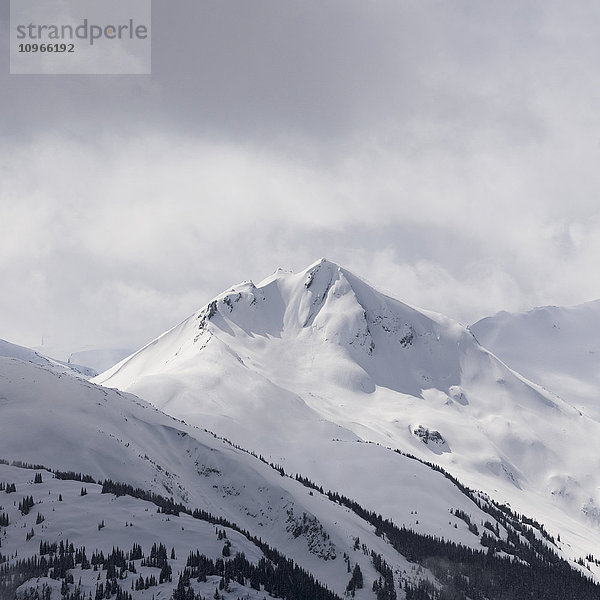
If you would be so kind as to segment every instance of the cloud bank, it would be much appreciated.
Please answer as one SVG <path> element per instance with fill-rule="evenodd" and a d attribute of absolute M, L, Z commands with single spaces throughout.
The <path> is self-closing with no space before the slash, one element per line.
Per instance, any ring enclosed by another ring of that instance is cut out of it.
<path fill-rule="evenodd" d="M 260 280 L 279 266 L 298 270 L 322 255 L 337 261 L 383 290 L 407 302 L 470 322 L 501 309 L 518 310 L 542 304 L 571 304 L 600 297 L 598 192 L 600 188 L 598 120 L 600 8 L 595 3 L 511 2 L 501 4 L 380 2 L 177 2 L 154 6 L 152 77 L 0 76 L 2 113 L 0 151 L 0 208 L 5 226 L 0 242 L 0 336 L 25 345 L 38 345 L 42 335 L 73 350 L 86 344 L 134 347 L 152 338 L 240 279 Z"/>

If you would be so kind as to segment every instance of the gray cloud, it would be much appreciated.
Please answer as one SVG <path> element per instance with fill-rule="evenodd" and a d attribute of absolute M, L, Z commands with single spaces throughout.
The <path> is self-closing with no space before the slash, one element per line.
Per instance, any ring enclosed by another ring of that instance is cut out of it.
<path fill-rule="evenodd" d="M 400 299 L 468 321 L 503 308 L 518 309 L 545 303 L 573 303 L 600 297 L 598 191 L 600 74 L 598 69 L 600 8 L 596 3 L 526 2 L 491 3 L 381 2 L 179 1 L 153 4 L 153 76 L 0 76 L 0 210 L 6 227 L 0 239 L 0 274 L 5 292 L 0 298 L 0 337 L 33 346 L 44 333 L 61 345 L 138 345 L 167 328 L 237 280 L 264 277 L 278 266 L 299 269 L 325 254 Z M 2 7 L 3 33 L 9 15 Z"/>

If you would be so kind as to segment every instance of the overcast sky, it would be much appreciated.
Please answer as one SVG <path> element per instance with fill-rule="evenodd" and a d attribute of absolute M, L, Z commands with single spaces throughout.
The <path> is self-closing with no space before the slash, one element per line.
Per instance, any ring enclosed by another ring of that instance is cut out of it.
<path fill-rule="evenodd" d="M 0 80 L 0 337 L 30 347 L 45 343 L 74 350 L 87 346 L 139 346 L 173 325 L 233 284 L 250 278 L 258 282 L 280 266 L 297 271 L 322 256 L 338 262 L 377 287 L 408 303 L 445 313 L 467 324 L 502 309 L 521 310 L 544 304 L 574 304 L 600 297 L 600 2 L 370 0 L 154 0 L 153 11 L 152 76 L 8 76 L 8 2 L 2 2 L 0 32 L 5 60 Z"/>

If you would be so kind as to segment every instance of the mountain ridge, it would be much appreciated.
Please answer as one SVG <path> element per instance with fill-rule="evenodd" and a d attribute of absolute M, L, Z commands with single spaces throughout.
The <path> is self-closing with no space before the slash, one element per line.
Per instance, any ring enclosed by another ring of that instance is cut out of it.
<path fill-rule="evenodd" d="M 425 589 L 447 586 L 446 568 L 429 570 L 425 560 L 433 552 L 453 552 L 479 569 L 483 561 L 503 570 L 502 552 L 508 550 L 531 561 L 526 573 L 531 583 L 540 578 L 543 562 L 538 565 L 517 532 L 531 522 L 500 508 L 484 495 L 468 492 L 462 485 L 432 467 L 374 444 L 353 442 L 361 452 L 352 452 L 353 467 L 388 463 L 403 492 L 390 497 L 404 512 L 393 522 L 382 519 L 377 510 L 381 503 L 372 499 L 365 504 L 328 490 L 300 474 L 292 475 L 213 434 L 178 421 L 130 394 L 108 389 L 13 358 L 0 358 L 1 403 L 5 429 L 0 441 L 0 486 L 2 551 L 10 553 L 5 570 L 0 570 L 0 592 L 13 568 L 24 574 L 33 566 L 17 562 L 36 558 L 37 550 L 67 539 L 94 552 L 139 542 L 147 552 L 152 543 L 176 547 L 172 564 L 181 570 L 186 554 L 195 547 L 218 558 L 212 527 L 187 521 L 196 506 L 200 520 L 241 531 L 247 540 L 229 531 L 227 538 L 233 540 L 233 551 L 244 550 L 257 560 L 266 543 L 277 549 L 279 559 L 289 566 L 289 558 L 339 595 L 346 591 L 351 570 L 359 565 L 365 588 L 355 590 L 358 598 L 382 597 L 372 590 L 383 574 L 390 579 L 387 598 L 402 597 L 403 591 L 423 583 Z M 46 585 L 57 592 L 64 588 L 76 598 L 78 576 L 83 579 L 83 590 L 93 591 L 97 580 L 76 563 L 67 569 L 75 578 L 60 585 L 52 575 L 26 581 L 19 589 L 19 599 L 28 589 Z M 544 546 L 548 564 L 569 558 L 569 551 L 536 525 L 529 535 Z M 174 580 L 150 583 L 150 590 L 175 594 Z M 587 585 L 576 573 L 580 565 L 562 563 L 575 585 Z M 490 543 L 504 549 L 495 560 L 485 559 Z M 125 569 L 118 580 L 133 590 L 133 579 Z M 138 502 L 134 498 L 158 503 L 158 515 Z M 152 573 L 141 563 L 135 564 L 146 577 Z M 57 471 L 40 473 L 45 462 Z M 105 479 L 103 485 L 96 484 L 88 476 Z M 49 573 L 37 564 L 32 573 Z M 19 508 L 30 498 L 32 510 Z M 15 490 L 8 490 L 10 481 L 17 483 Z M 106 581 L 112 579 L 105 563 Z M 237 584 L 249 587 L 247 578 Z"/>
<path fill-rule="evenodd" d="M 447 317 L 417 309 L 380 293 L 340 266 L 322 259 L 295 274 L 277 271 L 258 284 L 243 282 L 218 295 L 197 312 L 94 381 L 136 393 L 167 412 L 192 423 L 199 423 L 287 468 L 327 482 L 352 497 L 367 499 L 364 491 L 374 484 L 366 466 L 339 471 L 339 464 L 352 464 L 354 450 L 348 444 L 354 441 L 373 441 L 433 461 L 474 487 L 480 487 L 526 513 L 536 515 L 560 532 L 566 513 L 575 520 L 574 530 L 583 532 L 590 523 L 600 524 L 600 503 L 594 483 L 594 442 L 589 451 L 579 445 L 579 439 L 598 439 L 599 425 L 556 396 L 524 378 L 479 344 L 470 330 Z M 400 493 L 393 483 L 389 493 Z"/>
<path fill-rule="evenodd" d="M 511 366 L 539 384 L 551 389 L 564 399 L 596 420 L 600 420 L 600 404 L 597 399 L 600 392 L 599 359 L 600 347 L 597 342 L 600 336 L 600 299 L 577 305 L 564 307 L 550 306 L 539 307 L 518 313 L 503 311 L 493 316 L 485 318 L 470 326 L 478 338 Z"/>
<path fill-rule="evenodd" d="M 35 350 L 25 347 L 0 339 L 0 357 L 10 357 L 33 363 L 56 372 L 89 379 L 99 374 L 92 368 L 74 363 L 61 361 L 47 356 Z"/>
<path fill-rule="evenodd" d="M 82 514 L 84 491 L 75 495 L 76 486 L 51 483 L 48 502 L 55 502 L 62 489 L 70 504 L 42 521 L 16 512 L 37 486 L 13 469 L 26 461 L 112 481 L 105 491 L 146 500 L 162 493 L 158 508 L 182 502 L 189 517 L 194 506 L 249 532 L 248 542 L 263 540 L 340 595 L 347 592 L 353 566 L 358 564 L 366 587 L 352 590 L 357 598 L 402 598 L 418 585 L 423 598 L 430 599 L 459 580 L 462 592 L 483 593 L 487 581 L 510 574 L 512 589 L 524 579 L 535 597 L 556 598 L 563 575 L 587 598 L 595 589 L 573 575 L 573 570 L 600 579 L 599 500 L 595 495 L 598 460 L 588 455 L 598 446 L 599 424 L 518 374 L 478 343 L 471 331 L 446 317 L 417 309 L 380 293 L 337 264 L 322 259 L 297 274 L 277 271 L 257 285 L 248 281 L 233 286 L 100 377 L 88 382 L 27 361 L 35 356 L 0 358 L 0 403 L 5 434 L 0 438 L 0 459 L 11 459 L 13 466 L 0 469 L 23 482 L 7 515 L 8 551 L 29 557 L 40 537 L 50 543 L 60 534 L 65 513 Z M 105 545 L 124 537 L 110 512 L 111 500 L 90 484 L 89 494 L 107 525 L 104 539 L 84 520 L 73 531 L 93 530 L 88 539 Z M 179 521 L 161 525 L 161 539 L 189 547 Z M 151 526 L 142 505 L 127 499 L 132 519 Z M 210 529 L 199 525 L 203 542 L 215 558 L 215 543 L 207 538 Z M 160 591 L 179 599 L 171 582 L 159 584 Z M 143 544 L 147 550 L 151 539 L 144 533 Z M 82 572 L 85 587 L 94 583 Z M 58 591 L 56 581 L 41 579 Z M 0 508 L 0 530 L 5 518 Z"/>

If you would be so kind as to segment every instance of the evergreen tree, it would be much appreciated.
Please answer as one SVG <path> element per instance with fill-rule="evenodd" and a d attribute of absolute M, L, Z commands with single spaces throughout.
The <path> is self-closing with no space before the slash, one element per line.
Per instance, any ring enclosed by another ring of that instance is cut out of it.
<path fill-rule="evenodd" d="M 25 496 L 19 503 L 18 507 L 22 515 L 27 515 L 32 507 L 34 506 L 34 501 L 32 496 Z"/>

